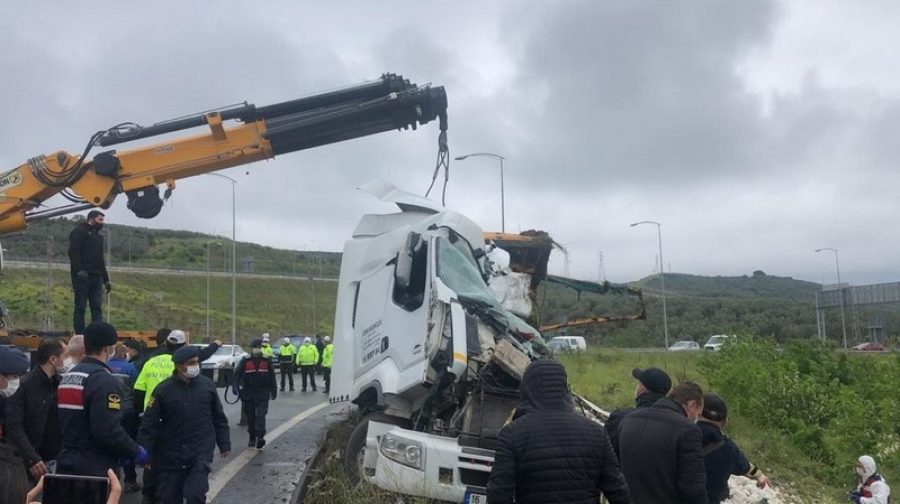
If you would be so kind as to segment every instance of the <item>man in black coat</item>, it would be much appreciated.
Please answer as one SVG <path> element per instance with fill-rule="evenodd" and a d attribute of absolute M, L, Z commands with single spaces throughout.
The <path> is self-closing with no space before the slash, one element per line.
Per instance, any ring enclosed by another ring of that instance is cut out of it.
<path fill-rule="evenodd" d="M 614 449 L 618 457 L 619 451 L 619 433 L 618 429 L 622 419 L 629 413 L 637 409 L 649 407 L 656 403 L 659 399 L 664 398 L 671 388 L 671 380 L 668 374 L 659 368 L 648 368 L 644 370 L 634 368 L 631 375 L 638 381 L 635 391 L 635 407 L 619 409 L 612 412 L 604 425 Z"/>
<path fill-rule="evenodd" d="M 262 339 L 256 339 L 251 342 L 251 356 L 243 358 L 235 369 L 234 384 L 235 393 L 239 396 L 242 402 L 242 410 L 246 416 L 248 427 L 249 439 L 248 446 L 261 449 L 265 446 L 266 418 L 270 399 L 275 401 L 278 391 L 273 361 L 262 354 Z"/>
<path fill-rule="evenodd" d="M 74 294 L 74 302 L 73 325 L 75 334 L 83 334 L 85 327 L 85 318 L 84 314 L 87 304 L 90 304 L 91 318 L 92 322 L 102 321 L 102 302 L 104 285 L 107 293 L 111 290 L 111 286 L 104 258 L 104 239 L 99 233 L 105 222 L 105 215 L 98 210 L 93 210 L 88 213 L 86 222 L 79 223 L 70 233 L 68 254 L 70 259 L 70 271 Z"/>
<path fill-rule="evenodd" d="M 620 456 L 621 467 L 631 490 L 634 504 L 707 504 L 706 476 L 701 443 L 701 431 L 695 423 L 703 410 L 703 391 L 696 383 L 684 382 L 675 387 L 667 398 L 660 399 L 653 406 L 636 410 L 624 417 L 619 428 Z"/>
<path fill-rule="evenodd" d="M 702 442 L 707 482 L 707 492 L 710 504 L 719 504 L 729 496 L 729 490 L 728 481 L 731 475 L 744 476 L 756 480 L 758 488 L 763 488 L 770 483 L 765 474 L 749 461 L 737 445 L 721 431 L 727 423 L 727 405 L 721 397 L 713 394 L 705 394 L 704 399 L 704 408 L 700 419 L 697 424 L 700 428 L 702 433 Z"/>
<path fill-rule="evenodd" d="M 63 376 L 57 392 L 58 411 L 61 428 L 62 448 L 58 457 L 57 473 L 105 477 L 109 468 L 118 473 L 121 459 L 131 458 L 140 466 L 147 461 L 147 451 L 128 436 L 121 424 L 123 391 L 119 382 L 112 374 L 106 362 L 117 342 L 117 334 L 113 326 L 105 322 L 92 322 L 85 330 L 84 338 L 86 358 Z"/>
<path fill-rule="evenodd" d="M 216 445 L 219 449 L 221 457 L 227 457 L 231 449 L 228 422 L 223 410 L 214 382 L 200 373 L 199 349 L 194 346 L 184 346 L 175 351 L 172 357 L 175 368 L 173 376 L 160 383 L 154 390 L 141 424 L 138 439 L 141 444 L 148 447 L 152 455 L 153 471 L 157 480 L 157 495 L 161 496 L 163 504 L 181 504 L 186 500 L 188 504 L 205 504 L 209 485 L 208 479 Z"/>
<path fill-rule="evenodd" d="M 5 436 L 5 425 L 7 400 L 15 394 L 20 386 L 21 376 L 27 373 L 29 366 L 29 360 L 24 353 L 16 349 L 0 345 L 0 503 L 15 503 L 24 502 L 29 486 L 25 467 L 17 449 Z"/>
<path fill-rule="evenodd" d="M 501 430 L 492 470 L 487 487 L 487 499 L 491 504 L 598 503 L 601 492 L 611 504 L 631 504 L 628 486 L 622 474 L 606 433 L 601 426 L 576 413 L 568 389 L 565 367 L 552 359 L 532 362 L 527 368 L 520 386 L 521 402 L 516 411 L 516 419 Z"/>
<path fill-rule="evenodd" d="M 48 473 L 47 462 L 56 459 L 61 447 L 59 418 L 57 408 L 57 389 L 60 382 L 59 371 L 64 368 L 64 361 L 66 353 L 66 344 L 59 338 L 48 337 L 41 340 L 35 355 L 37 366 L 22 378 L 19 390 L 10 400 L 7 406 L 7 437 L 18 449 L 30 474 L 30 478 L 34 484 L 44 475 Z"/>

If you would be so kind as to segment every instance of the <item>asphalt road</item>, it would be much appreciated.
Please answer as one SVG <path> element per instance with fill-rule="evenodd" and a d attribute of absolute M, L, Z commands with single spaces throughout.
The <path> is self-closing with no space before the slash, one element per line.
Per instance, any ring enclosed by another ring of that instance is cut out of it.
<path fill-rule="evenodd" d="M 279 392 L 278 398 L 270 403 L 267 419 L 267 446 L 261 450 L 248 448 L 248 434 L 245 427 L 237 426 L 240 416 L 240 403 L 230 405 L 223 403 L 229 421 L 232 451 L 228 459 L 223 459 L 216 453 L 210 480 L 210 491 L 207 501 L 220 504 L 290 503 L 301 473 L 305 470 L 329 426 L 343 418 L 345 408 L 328 405 L 327 395 L 323 393 L 320 380 L 319 392 L 300 392 L 298 373 L 296 377 L 296 392 Z M 122 504 L 140 504 L 141 492 L 123 495 Z M 225 390 L 220 388 L 220 399 Z"/>

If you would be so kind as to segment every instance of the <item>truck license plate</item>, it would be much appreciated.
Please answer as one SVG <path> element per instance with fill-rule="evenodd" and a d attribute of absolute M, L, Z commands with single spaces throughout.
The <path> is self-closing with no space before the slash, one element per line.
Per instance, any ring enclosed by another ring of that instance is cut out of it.
<path fill-rule="evenodd" d="M 465 501 L 466 504 L 487 504 L 487 500 L 486 495 L 474 493 L 467 493 Z"/>

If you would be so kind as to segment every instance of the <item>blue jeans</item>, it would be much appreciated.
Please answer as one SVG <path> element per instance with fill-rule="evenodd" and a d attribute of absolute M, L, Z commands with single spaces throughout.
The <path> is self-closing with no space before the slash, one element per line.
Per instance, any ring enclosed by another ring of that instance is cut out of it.
<path fill-rule="evenodd" d="M 100 274 L 90 274 L 86 280 L 79 278 L 76 274 L 72 273 L 72 282 L 74 294 L 74 303 L 73 326 L 75 334 L 83 334 L 85 326 L 85 313 L 86 305 L 90 304 L 91 318 L 92 322 L 102 321 L 103 282 Z"/>

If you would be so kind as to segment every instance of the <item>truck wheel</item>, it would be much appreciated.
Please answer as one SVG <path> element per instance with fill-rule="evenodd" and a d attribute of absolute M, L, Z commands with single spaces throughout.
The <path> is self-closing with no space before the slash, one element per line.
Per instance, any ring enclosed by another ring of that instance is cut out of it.
<path fill-rule="evenodd" d="M 409 420 L 388 415 L 382 412 L 374 412 L 366 415 L 361 419 L 352 432 L 344 451 L 343 458 L 344 471 L 351 485 L 356 486 L 362 479 L 363 464 L 366 447 L 366 440 L 369 421 L 374 421 L 407 428 L 411 425 Z"/>

